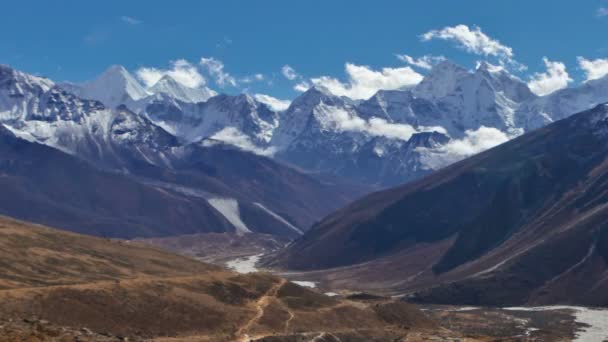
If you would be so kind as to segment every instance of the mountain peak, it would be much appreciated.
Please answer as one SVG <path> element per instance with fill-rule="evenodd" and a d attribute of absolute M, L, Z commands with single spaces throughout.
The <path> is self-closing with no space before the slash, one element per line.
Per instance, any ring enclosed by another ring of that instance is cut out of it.
<path fill-rule="evenodd" d="M 121 65 L 112 65 L 107 69 L 97 78 L 82 85 L 81 95 L 86 98 L 98 100 L 110 107 L 115 107 L 121 104 L 132 101 L 136 101 L 148 96 L 149 94 L 137 80 Z"/>
<path fill-rule="evenodd" d="M 162 76 L 152 87 L 154 87 L 160 84 L 166 84 L 175 85 L 180 84 L 174 78 L 167 74 L 167 75 Z"/>
<path fill-rule="evenodd" d="M 129 73 L 124 66 L 116 64 L 114 65 L 112 65 L 107 68 L 104 73 L 112 73 L 129 74 Z"/>
<path fill-rule="evenodd" d="M 171 75 L 165 75 L 157 81 L 149 90 L 151 92 L 155 94 L 165 94 L 184 102 L 195 103 L 203 102 L 216 95 L 216 92 L 206 87 L 200 88 L 192 88 L 185 85 L 176 80 Z"/>
<path fill-rule="evenodd" d="M 481 72 L 497 73 L 498 72 L 506 72 L 504 68 L 502 66 L 496 65 L 491 64 L 486 61 L 483 61 L 479 62 L 476 69 Z"/>
<path fill-rule="evenodd" d="M 16 70 L 10 66 L 5 64 L 0 64 L 0 84 L 4 83 L 8 83 L 9 87 L 13 88 L 12 90 L 15 94 L 20 93 L 24 90 L 23 86 L 30 89 L 37 88 L 44 92 L 48 91 L 55 86 L 55 83 L 47 78 L 32 75 Z M 20 85 L 15 87 L 15 84 Z"/>
<path fill-rule="evenodd" d="M 448 60 L 445 60 L 433 67 L 429 73 L 424 78 L 414 89 L 415 95 L 422 98 L 431 99 L 444 97 L 451 93 L 453 93 L 461 79 L 468 77 L 471 75 L 467 69 Z"/>

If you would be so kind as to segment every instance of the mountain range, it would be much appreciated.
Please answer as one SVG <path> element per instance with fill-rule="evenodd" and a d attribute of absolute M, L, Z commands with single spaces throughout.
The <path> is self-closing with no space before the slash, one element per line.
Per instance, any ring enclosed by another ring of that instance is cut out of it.
<path fill-rule="evenodd" d="M 294 238 L 318 219 L 365 192 L 365 187 L 353 185 L 327 177 L 318 177 L 208 137 L 190 142 L 181 140 L 144 116 L 136 113 L 123 104 L 111 109 L 99 101 L 83 99 L 48 80 L 30 75 L 2 66 L 0 70 L 0 115 L 3 159 L 0 171 L 15 196 L 11 198 L 5 196 L 0 211 L 5 214 L 42 223 L 103 236 L 124 238 L 209 232 L 263 232 Z M 122 73 L 125 69 L 111 68 L 108 72 L 116 70 Z M 131 82 L 125 89 L 136 88 Z M 132 77 L 117 78 L 133 81 Z M 105 74 L 104 79 L 116 79 Z"/>
<path fill-rule="evenodd" d="M 0 121 L 8 155 L 13 159 L 4 165 L 38 165 L 40 160 L 15 151 L 15 145 L 45 154 L 42 144 L 55 150 L 47 154 L 71 162 L 86 162 L 91 174 L 102 173 L 113 181 L 133 182 L 169 202 L 173 208 L 192 207 L 179 213 L 168 210 L 154 212 L 155 224 L 144 218 L 156 206 L 148 207 L 144 200 L 136 211 L 124 213 L 120 220 L 112 220 L 115 210 L 106 201 L 98 203 L 99 193 L 87 194 L 88 202 L 78 201 L 70 208 L 52 215 L 20 212 L 7 203 L 3 213 L 48 224 L 71 228 L 99 226 L 106 222 L 116 222 L 102 231 L 93 228 L 93 233 L 116 237 L 154 236 L 229 231 L 243 233 L 251 231 L 269 233 L 295 238 L 324 216 L 366 193 L 390 186 L 410 182 L 466 157 L 584 109 L 608 100 L 608 78 L 588 82 L 577 88 L 566 89 L 543 97 L 534 95 L 524 82 L 501 68 L 483 62 L 473 72 L 446 60 L 435 66 L 417 87 L 402 90 L 380 91 L 369 99 L 360 101 L 333 95 L 326 89 L 313 87 L 296 98 L 285 111 L 277 111 L 248 94 L 234 95 L 217 94 L 206 88 L 190 88 L 165 75 L 152 87 L 145 87 L 122 66 L 112 66 L 97 79 L 80 84 L 60 83 L 14 70 L 8 66 L 0 66 Z M 22 193 L 42 192 L 43 168 L 28 174 Z M 42 212 L 58 199 L 48 188 L 39 203 Z M 83 210 L 96 219 L 82 225 Z M 6 175 L 25 177 L 6 166 Z M 199 206 L 205 209 L 195 215 L 189 210 Z M 84 190 L 75 182 L 80 191 L 100 192 L 93 188 Z M 132 222 L 119 228 L 117 222 Z M 62 170 L 55 177 L 70 174 Z"/>
<path fill-rule="evenodd" d="M 417 86 L 401 90 L 381 90 L 369 99 L 360 101 L 334 95 L 326 89 L 314 86 L 296 98 L 286 110 L 277 112 L 251 95 L 218 95 L 206 88 L 196 89 L 187 87 L 166 75 L 147 90 L 125 69 L 119 66 L 110 67 L 98 79 L 79 85 L 60 85 L 80 97 L 98 100 L 110 108 L 122 105 L 148 119 L 183 142 L 194 142 L 210 137 L 312 172 L 336 175 L 354 182 L 382 188 L 406 183 L 473 154 L 550 123 L 608 101 L 608 77 L 591 81 L 580 86 L 561 90 L 545 96 L 536 96 L 524 82 L 503 68 L 482 62 L 472 71 L 445 60 L 435 66 Z"/>
<path fill-rule="evenodd" d="M 608 306 L 608 229 L 607 193 L 608 127 L 608 105 L 603 104 L 531 132 L 406 185 L 372 194 L 327 217 L 277 255 L 268 263 L 282 266 L 292 271 L 305 270 L 336 287 L 382 290 L 407 296 L 411 301 L 450 304 L 483 305 L 528 305 L 569 304 L 596 306 Z"/>

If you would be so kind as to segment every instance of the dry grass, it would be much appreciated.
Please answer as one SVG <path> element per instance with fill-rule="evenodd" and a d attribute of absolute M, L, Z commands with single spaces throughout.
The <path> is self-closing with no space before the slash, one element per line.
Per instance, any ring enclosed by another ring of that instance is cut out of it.
<path fill-rule="evenodd" d="M 407 306 L 387 306 L 386 299 L 367 302 L 334 299 L 268 274 L 240 275 L 218 267 L 135 243 L 121 242 L 69 233 L 0 217 L 0 326 L 26 318 L 31 321 L 48 321 L 50 325 L 67 329 L 43 329 L 39 325 L 26 325 L 21 332 L 18 325 L 10 330 L 11 336 L 32 336 L 45 341 L 45 331 L 56 335 L 58 331 L 73 334 L 85 328 L 100 336 L 127 336 L 134 339 L 217 341 L 244 341 L 272 336 L 289 339 L 296 336 L 314 336 L 326 332 L 334 332 L 356 337 L 353 341 L 366 341 L 369 336 L 377 336 L 379 341 L 401 338 L 419 329 L 431 329 L 435 327 L 431 321 L 415 308 Z M 48 335 L 48 340 L 58 337 Z"/>

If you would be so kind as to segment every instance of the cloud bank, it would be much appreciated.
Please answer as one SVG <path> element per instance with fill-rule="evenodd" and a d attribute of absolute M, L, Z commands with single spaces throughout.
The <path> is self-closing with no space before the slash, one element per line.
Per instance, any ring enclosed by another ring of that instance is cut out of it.
<path fill-rule="evenodd" d="M 373 136 L 380 136 L 392 139 L 396 139 L 408 141 L 414 133 L 425 132 L 435 131 L 446 134 L 446 130 L 441 127 L 424 127 L 426 126 L 415 127 L 405 124 L 391 123 L 384 119 L 375 117 L 366 120 L 342 108 L 321 104 L 315 110 L 315 115 L 321 124 L 322 128 L 328 130 L 357 132 L 367 134 Z"/>
<path fill-rule="evenodd" d="M 482 126 L 476 130 L 467 130 L 463 139 L 452 139 L 446 144 L 436 149 L 419 148 L 418 151 L 421 152 L 421 161 L 427 168 L 435 170 L 451 164 L 471 156 L 508 141 L 512 138 L 495 128 Z"/>
<path fill-rule="evenodd" d="M 333 94 L 337 96 L 345 96 L 356 100 L 363 99 L 367 99 L 374 95 L 378 90 L 391 90 L 414 86 L 422 80 L 423 76 L 419 74 L 409 67 L 395 68 L 384 68 L 380 70 L 374 70 L 367 66 L 361 66 L 346 62 L 345 71 L 347 75 L 347 82 L 343 82 L 335 78 L 327 76 L 323 76 L 311 79 L 313 85 L 326 89 Z"/>
<path fill-rule="evenodd" d="M 277 151 L 273 148 L 262 148 L 257 146 L 252 142 L 250 138 L 234 127 L 226 127 L 210 137 L 211 140 L 203 140 L 203 146 L 211 147 L 216 143 L 212 140 L 220 141 L 227 144 L 235 146 L 243 150 L 248 151 L 254 153 L 258 155 L 267 156 L 271 156 Z"/>

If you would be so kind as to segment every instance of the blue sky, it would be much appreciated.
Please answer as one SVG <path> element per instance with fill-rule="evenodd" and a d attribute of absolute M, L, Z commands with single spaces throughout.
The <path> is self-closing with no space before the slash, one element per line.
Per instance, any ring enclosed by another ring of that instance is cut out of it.
<path fill-rule="evenodd" d="M 288 99 L 296 96 L 295 84 L 324 76 L 333 78 L 349 87 L 345 67 L 346 62 L 376 71 L 386 68 L 403 68 L 408 64 L 396 58 L 395 54 L 406 54 L 415 58 L 423 56 L 444 56 L 471 69 L 477 60 L 489 58 L 495 64 L 510 59 L 528 67 L 524 72 L 509 64 L 513 72 L 526 81 L 536 73 L 543 73 L 547 70 L 543 58 L 563 63 L 573 84 L 584 81 L 585 75 L 576 58 L 582 56 L 591 61 L 608 58 L 608 9 L 608 0 L 528 0 L 358 1 L 288 1 L 282 0 L 234 1 L 13 1 L 4 3 L 0 31 L 0 62 L 28 72 L 46 76 L 57 81 L 68 80 L 78 82 L 93 78 L 111 64 L 121 64 L 133 72 L 143 67 L 161 69 L 171 68 L 171 61 L 184 59 L 197 68 L 210 87 L 219 92 L 235 93 L 245 91 Z M 485 36 L 513 50 L 510 58 L 467 49 L 460 41 L 440 37 L 443 28 L 465 25 L 473 32 L 478 27 Z M 216 82 L 218 71 L 211 75 L 209 65 L 199 65 L 201 58 L 225 65 L 220 74 L 232 76 L 236 85 L 224 81 L 223 87 Z M 299 75 L 292 81 L 283 76 L 281 68 L 290 65 Z M 423 41 L 420 35 L 437 29 L 433 38 Z M 424 74 L 424 69 L 411 66 L 416 73 Z"/>

